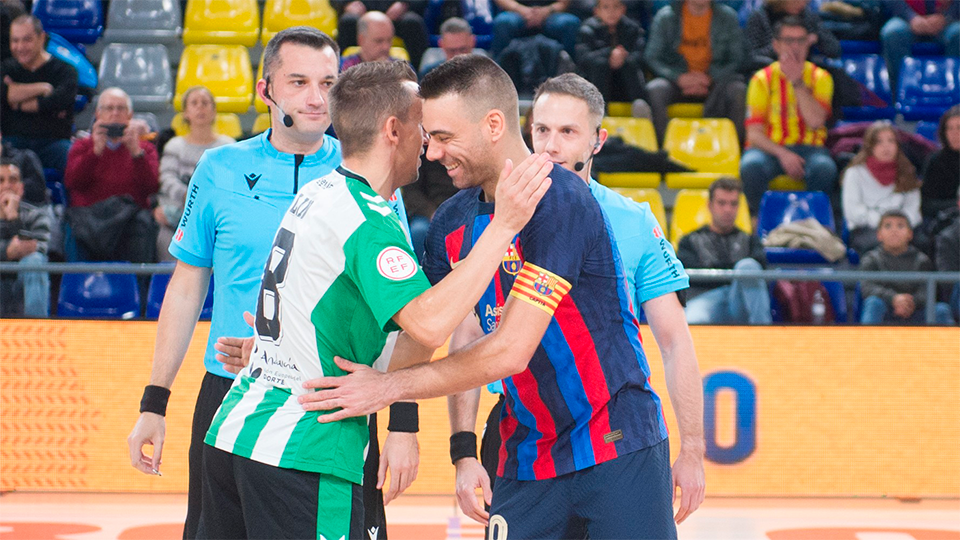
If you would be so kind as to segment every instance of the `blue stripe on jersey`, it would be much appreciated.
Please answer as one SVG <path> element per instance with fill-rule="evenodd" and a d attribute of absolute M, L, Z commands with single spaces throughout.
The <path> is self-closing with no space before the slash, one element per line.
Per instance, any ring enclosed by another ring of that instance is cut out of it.
<path fill-rule="evenodd" d="M 514 446 L 515 451 L 510 453 L 518 459 L 516 474 L 517 478 L 531 479 L 535 478 L 533 465 L 538 455 L 536 444 L 543 435 L 535 429 L 529 429 L 527 434 Z M 512 398 L 512 409 L 521 426 L 535 426 L 536 422 L 534 416 L 520 401 L 518 391 L 511 378 L 507 378 L 502 380 L 505 389 Z M 515 432 L 513 439 L 520 433 Z M 510 441 L 504 441 L 505 445 Z"/>
<path fill-rule="evenodd" d="M 592 407 L 587 398 L 577 367 L 573 353 L 564 336 L 557 320 L 553 318 L 550 323 L 541 342 L 542 346 L 549 352 L 548 356 L 550 361 L 557 373 L 557 380 L 560 392 L 575 423 L 577 418 L 588 419 L 592 417 Z M 571 442 L 574 462 L 577 470 L 596 464 L 588 424 L 584 423 L 577 423 L 571 433 Z"/>

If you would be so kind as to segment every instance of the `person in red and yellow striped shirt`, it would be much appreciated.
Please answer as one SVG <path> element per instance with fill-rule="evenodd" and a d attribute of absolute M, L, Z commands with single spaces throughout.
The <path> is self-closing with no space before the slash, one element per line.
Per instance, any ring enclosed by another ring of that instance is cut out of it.
<path fill-rule="evenodd" d="M 810 47 L 816 42 L 817 36 L 809 33 L 797 17 L 785 17 L 776 25 L 773 46 L 778 55 L 778 61 L 758 71 L 751 79 L 747 93 L 747 149 L 741 161 L 740 174 L 751 213 L 756 214 L 763 194 L 771 180 L 783 173 L 807 183 L 807 189 L 831 193 L 836 187 L 837 167 L 824 145 L 827 133 L 826 123 L 832 113 L 833 80 L 828 72 L 805 60 Z"/>

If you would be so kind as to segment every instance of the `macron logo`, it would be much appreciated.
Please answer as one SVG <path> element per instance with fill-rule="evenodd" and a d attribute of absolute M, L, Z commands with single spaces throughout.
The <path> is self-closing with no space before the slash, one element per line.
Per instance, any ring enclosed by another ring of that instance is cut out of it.
<path fill-rule="evenodd" d="M 244 177 L 247 183 L 250 190 L 252 190 L 263 174 L 249 173 L 251 174 L 245 174 Z"/>

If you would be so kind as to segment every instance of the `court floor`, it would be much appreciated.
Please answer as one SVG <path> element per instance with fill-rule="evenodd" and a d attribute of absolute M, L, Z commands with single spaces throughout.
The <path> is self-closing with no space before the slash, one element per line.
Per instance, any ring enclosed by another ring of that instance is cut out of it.
<path fill-rule="evenodd" d="M 700 509 L 679 528 L 680 539 L 732 540 L 960 540 L 960 499 L 905 501 L 881 499 L 750 499 L 708 498 Z M 136 540 L 180 538 L 186 501 L 184 495 L 78 494 L 16 492 L 0 495 L 0 540 L 84 540 L 107 539 Z M 482 539 L 483 528 L 460 513 L 452 496 L 403 496 L 387 507 L 390 540 Z"/>

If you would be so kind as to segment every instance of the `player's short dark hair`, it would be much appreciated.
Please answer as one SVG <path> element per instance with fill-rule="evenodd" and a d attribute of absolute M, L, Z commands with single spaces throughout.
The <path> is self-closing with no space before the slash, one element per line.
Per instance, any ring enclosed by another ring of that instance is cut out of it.
<path fill-rule="evenodd" d="M 404 83 L 417 81 L 416 75 L 407 62 L 367 62 L 359 64 L 345 71 L 328 94 L 329 108 L 333 126 L 340 140 L 343 158 L 365 153 L 372 147 L 376 137 L 385 121 L 392 116 L 404 122 L 408 121 L 409 108 L 416 97 Z"/>
<path fill-rule="evenodd" d="M 788 15 L 778 20 L 775 24 L 773 29 L 774 39 L 780 38 L 782 29 L 786 27 L 797 28 L 802 28 L 805 32 L 809 33 L 809 31 L 800 17 L 795 15 Z"/>
<path fill-rule="evenodd" d="M 602 95 L 595 85 L 584 78 L 574 73 L 567 73 L 548 79 L 538 87 L 533 99 L 534 106 L 543 94 L 567 95 L 587 103 L 588 110 L 596 125 L 591 127 L 599 129 L 605 110 L 605 102 Z"/>
<path fill-rule="evenodd" d="M 306 26 L 296 26 L 282 30 L 272 37 L 265 47 L 263 57 L 263 76 L 268 82 L 279 65 L 280 61 L 279 53 L 283 44 L 290 43 L 301 45 L 320 50 L 330 47 L 339 59 L 340 50 L 335 40 L 326 34 L 315 28 Z"/>
<path fill-rule="evenodd" d="M 30 24 L 34 31 L 37 36 L 44 34 L 44 29 L 41 21 L 36 17 L 30 14 L 23 14 L 16 17 L 11 21 L 11 25 L 16 24 Z"/>
<path fill-rule="evenodd" d="M 733 191 L 738 193 L 742 193 L 742 183 L 737 179 L 732 177 L 722 176 L 713 181 L 708 188 L 708 199 L 711 203 L 714 199 L 714 195 L 717 190 L 729 191 Z"/>
<path fill-rule="evenodd" d="M 910 221 L 908 216 L 902 211 L 898 209 L 892 209 L 885 211 L 881 216 L 877 228 L 879 229 L 882 225 L 885 220 L 890 219 L 897 219 L 895 218 L 903 219 L 910 227 Z"/>
<path fill-rule="evenodd" d="M 493 109 L 500 110 L 505 116 L 508 128 L 519 133 L 519 101 L 517 91 L 507 73 L 491 59 L 481 55 L 471 54 L 458 56 L 443 63 L 425 76 L 421 84 L 421 96 L 426 100 L 439 98 L 448 94 L 457 94 L 475 111 L 474 120 L 478 119 Z"/>

